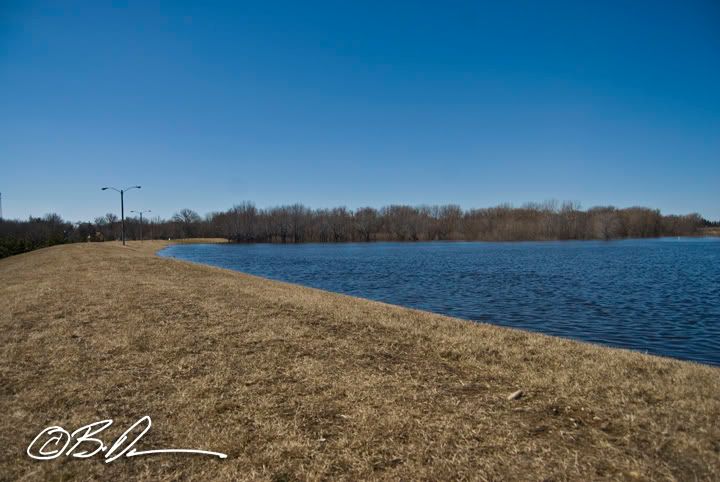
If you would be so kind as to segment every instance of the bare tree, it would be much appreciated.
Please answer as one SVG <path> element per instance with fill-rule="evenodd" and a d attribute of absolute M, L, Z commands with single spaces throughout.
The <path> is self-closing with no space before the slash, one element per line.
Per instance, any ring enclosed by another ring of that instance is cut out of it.
<path fill-rule="evenodd" d="M 202 219 L 197 212 L 187 208 L 186 207 L 173 215 L 172 219 L 178 226 L 181 232 L 181 237 L 195 237 L 198 230 L 198 226 Z"/>
<path fill-rule="evenodd" d="M 354 215 L 354 226 L 362 241 L 368 242 L 374 239 L 380 228 L 381 224 L 378 211 L 370 207 L 364 207 L 356 211 Z"/>

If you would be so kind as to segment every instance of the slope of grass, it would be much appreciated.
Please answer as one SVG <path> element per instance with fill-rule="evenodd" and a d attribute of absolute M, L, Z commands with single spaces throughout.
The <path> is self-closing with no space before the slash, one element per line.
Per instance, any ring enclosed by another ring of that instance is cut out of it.
<path fill-rule="evenodd" d="M 468 322 L 154 256 L 163 243 L 147 242 L 122 248 L 115 242 L 58 246 L 0 260 L 0 357 L 0 479 L 200 480 L 391 479 L 471 479 L 536 480 L 643 479 L 716 480 L 720 478 L 720 369 Z M 85 460 L 65 457 L 49 461 L 32 461 L 24 452 L 33 437 L 47 425 L 60 425 L 69 430 L 110 417 L 116 423 L 101 436 L 108 443 L 142 415 L 151 415 L 154 424 L 137 449 L 198 448 L 228 453 L 227 460 L 188 455 L 159 455 L 122 459 L 106 465 L 100 457 Z M 521 388 L 524 396 L 510 401 L 507 395 Z"/>

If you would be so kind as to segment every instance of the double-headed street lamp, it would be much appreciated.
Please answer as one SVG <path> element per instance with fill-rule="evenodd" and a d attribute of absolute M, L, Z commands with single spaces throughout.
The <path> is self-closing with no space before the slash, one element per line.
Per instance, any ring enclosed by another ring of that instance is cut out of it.
<path fill-rule="evenodd" d="M 143 239 L 142 229 L 143 225 L 143 213 L 149 213 L 153 211 L 149 210 L 141 210 L 139 211 L 131 210 L 132 214 L 133 213 L 139 214 L 140 218 L 140 240 L 142 243 Z"/>
<path fill-rule="evenodd" d="M 119 189 L 112 187 L 104 187 L 100 190 L 106 190 L 110 189 L 120 193 L 121 201 L 121 209 L 122 231 L 122 244 L 125 245 L 125 234 L 124 211 L 124 192 L 133 189 L 139 189 L 142 187 L 140 185 L 127 187 L 123 189 Z"/>

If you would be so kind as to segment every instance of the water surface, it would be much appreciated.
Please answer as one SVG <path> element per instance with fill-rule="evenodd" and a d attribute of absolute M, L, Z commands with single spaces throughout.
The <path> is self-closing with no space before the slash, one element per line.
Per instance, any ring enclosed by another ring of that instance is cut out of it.
<path fill-rule="evenodd" d="M 591 342 L 720 365 L 720 238 L 666 238 L 646 240 L 498 243 L 476 243 L 458 242 L 270 245 L 266 244 L 245 245 L 237 244 L 175 245 L 162 250 L 161 255 L 232 269 L 265 277 L 477 321 L 519 328 Z"/>

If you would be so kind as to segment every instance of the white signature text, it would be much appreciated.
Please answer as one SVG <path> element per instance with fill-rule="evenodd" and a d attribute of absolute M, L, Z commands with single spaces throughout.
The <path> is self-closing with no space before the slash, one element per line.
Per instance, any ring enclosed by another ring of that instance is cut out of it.
<path fill-rule="evenodd" d="M 89 458 L 102 453 L 106 464 L 124 456 L 128 458 L 139 456 L 166 453 L 182 453 L 207 455 L 224 459 L 228 456 L 223 453 L 204 450 L 190 449 L 164 449 L 139 451 L 133 447 L 150 429 L 152 425 L 151 418 L 145 415 L 132 425 L 109 446 L 99 438 L 94 438 L 114 423 L 112 419 L 95 422 L 81 427 L 71 433 L 59 426 L 49 426 L 42 430 L 33 440 L 27 448 L 27 453 L 31 458 L 39 460 L 51 460 L 63 455 L 78 458 Z M 139 434 L 131 438 L 133 431 L 141 430 Z"/>

